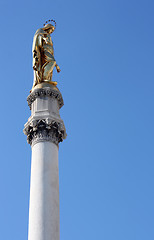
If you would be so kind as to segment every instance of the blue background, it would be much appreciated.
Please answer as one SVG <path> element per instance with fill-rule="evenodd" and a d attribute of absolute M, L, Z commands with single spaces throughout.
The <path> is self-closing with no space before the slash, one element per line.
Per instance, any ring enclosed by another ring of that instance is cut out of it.
<path fill-rule="evenodd" d="M 1 131 L 0 144 L 1 148 L 0 187 L 0 238 L 4 240 L 28 240 L 28 217 L 30 178 L 30 170 L 31 148 L 26 142 L 26 136 L 22 133 L 24 125 L 30 115 L 26 99 L 32 86 L 33 79 L 32 60 L 32 40 L 36 29 L 40 28 L 46 20 L 54 18 L 57 22 L 57 29 L 52 35 L 55 51 L 55 57 L 62 71 L 60 74 L 54 73 L 54 80 L 58 82 L 58 86 L 63 96 L 65 104 L 61 110 L 61 114 L 66 126 L 68 137 L 60 146 L 59 154 L 60 188 L 60 228 L 61 240 L 104 240 L 154 240 L 154 163 L 153 159 L 154 153 L 154 115 L 153 111 L 154 99 L 153 93 L 154 85 L 154 0 L 97 0 L 93 1 L 83 0 L 73 1 L 69 0 L 45 1 L 36 0 L 18 1 L 5 0 L 0 2 L 0 24 L 1 28 L 0 45 L 0 53 L 1 91 L 0 98 L 1 120 Z"/>

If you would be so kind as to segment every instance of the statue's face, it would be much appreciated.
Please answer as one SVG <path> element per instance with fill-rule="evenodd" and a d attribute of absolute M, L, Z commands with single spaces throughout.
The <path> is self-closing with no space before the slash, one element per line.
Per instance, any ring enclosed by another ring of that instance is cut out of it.
<path fill-rule="evenodd" d="M 52 27 L 50 28 L 47 30 L 46 30 L 48 34 L 49 34 L 53 33 L 55 29 L 54 26 L 50 26 Z"/>

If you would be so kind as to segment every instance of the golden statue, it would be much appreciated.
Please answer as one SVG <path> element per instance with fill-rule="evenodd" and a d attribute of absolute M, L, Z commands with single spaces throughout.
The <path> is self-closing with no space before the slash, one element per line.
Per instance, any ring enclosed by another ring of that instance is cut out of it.
<path fill-rule="evenodd" d="M 56 27 L 56 23 L 54 20 L 50 20 L 45 22 L 47 23 L 43 25 L 45 26 L 44 27 L 37 30 L 34 36 L 33 41 L 33 49 L 32 47 L 33 55 L 33 60 L 34 78 L 34 82 L 33 87 L 34 87 L 39 83 L 40 83 L 44 82 L 53 84 L 55 87 L 57 84 L 57 82 L 53 82 L 52 80 L 52 76 L 54 67 L 56 67 L 58 73 L 59 72 L 61 71 L 55 60 L 54 55 L 53 43 L 51 38 L 50 34 L 53 33 Z M 53 22 L 54 24 L 54 26 L 50 23 L 47 22 Z"/>

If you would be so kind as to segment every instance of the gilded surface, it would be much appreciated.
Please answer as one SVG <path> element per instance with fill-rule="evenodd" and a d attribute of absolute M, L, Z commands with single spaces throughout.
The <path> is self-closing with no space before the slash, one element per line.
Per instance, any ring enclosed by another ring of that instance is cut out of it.
<path fill-rule="evenodd" d="M 57 83 L 52 81 L 52 76 L 54 67 L 56 67 L 57 72 L 60 72 L 60 69 L 56 62 L 54 55 L 53 43 L 50 34 L 52 34 L 54 32 L 55 28 L 52 24 L 49 23 L 44 26 L 44 27 L 37 30 L 34 36 L 33 41 L 33 49 L 32 47 L 33 55 L 33 60 L 34 78 L 34 82 L 33 87 L 34 87 L 39 83 L 43 82 L 47 82 L 53 84 L 53 85 L 57 85 Z M 54 22 L 56 21 L 52 20 L 50 20 Z"/>

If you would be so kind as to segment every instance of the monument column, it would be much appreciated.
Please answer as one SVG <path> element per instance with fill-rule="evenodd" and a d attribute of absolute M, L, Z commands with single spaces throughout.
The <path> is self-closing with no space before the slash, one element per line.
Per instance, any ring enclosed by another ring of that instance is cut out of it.
<path fill-rule="evenodd" d="M 58 88 L 52 84 L 43 82 L 38 84 L 33 88 L 31 92 L 27 99 L 28 103 L 31 110 L 31 115 L 28 121 L 25 125 L 24 132 L 27 136 L 27 140 L 30 145 L 32 149 L 31 172 L 30 195 L 29 218 L 29 227 L 28 240 L 59 240 L 59 193 L 59 179 L 58 156 L 58 145 L 66 136 L 66 132 L 64 124 L 59 114 L 59 110 L 63 105 L 63 101 L 62 96 Z"/>

